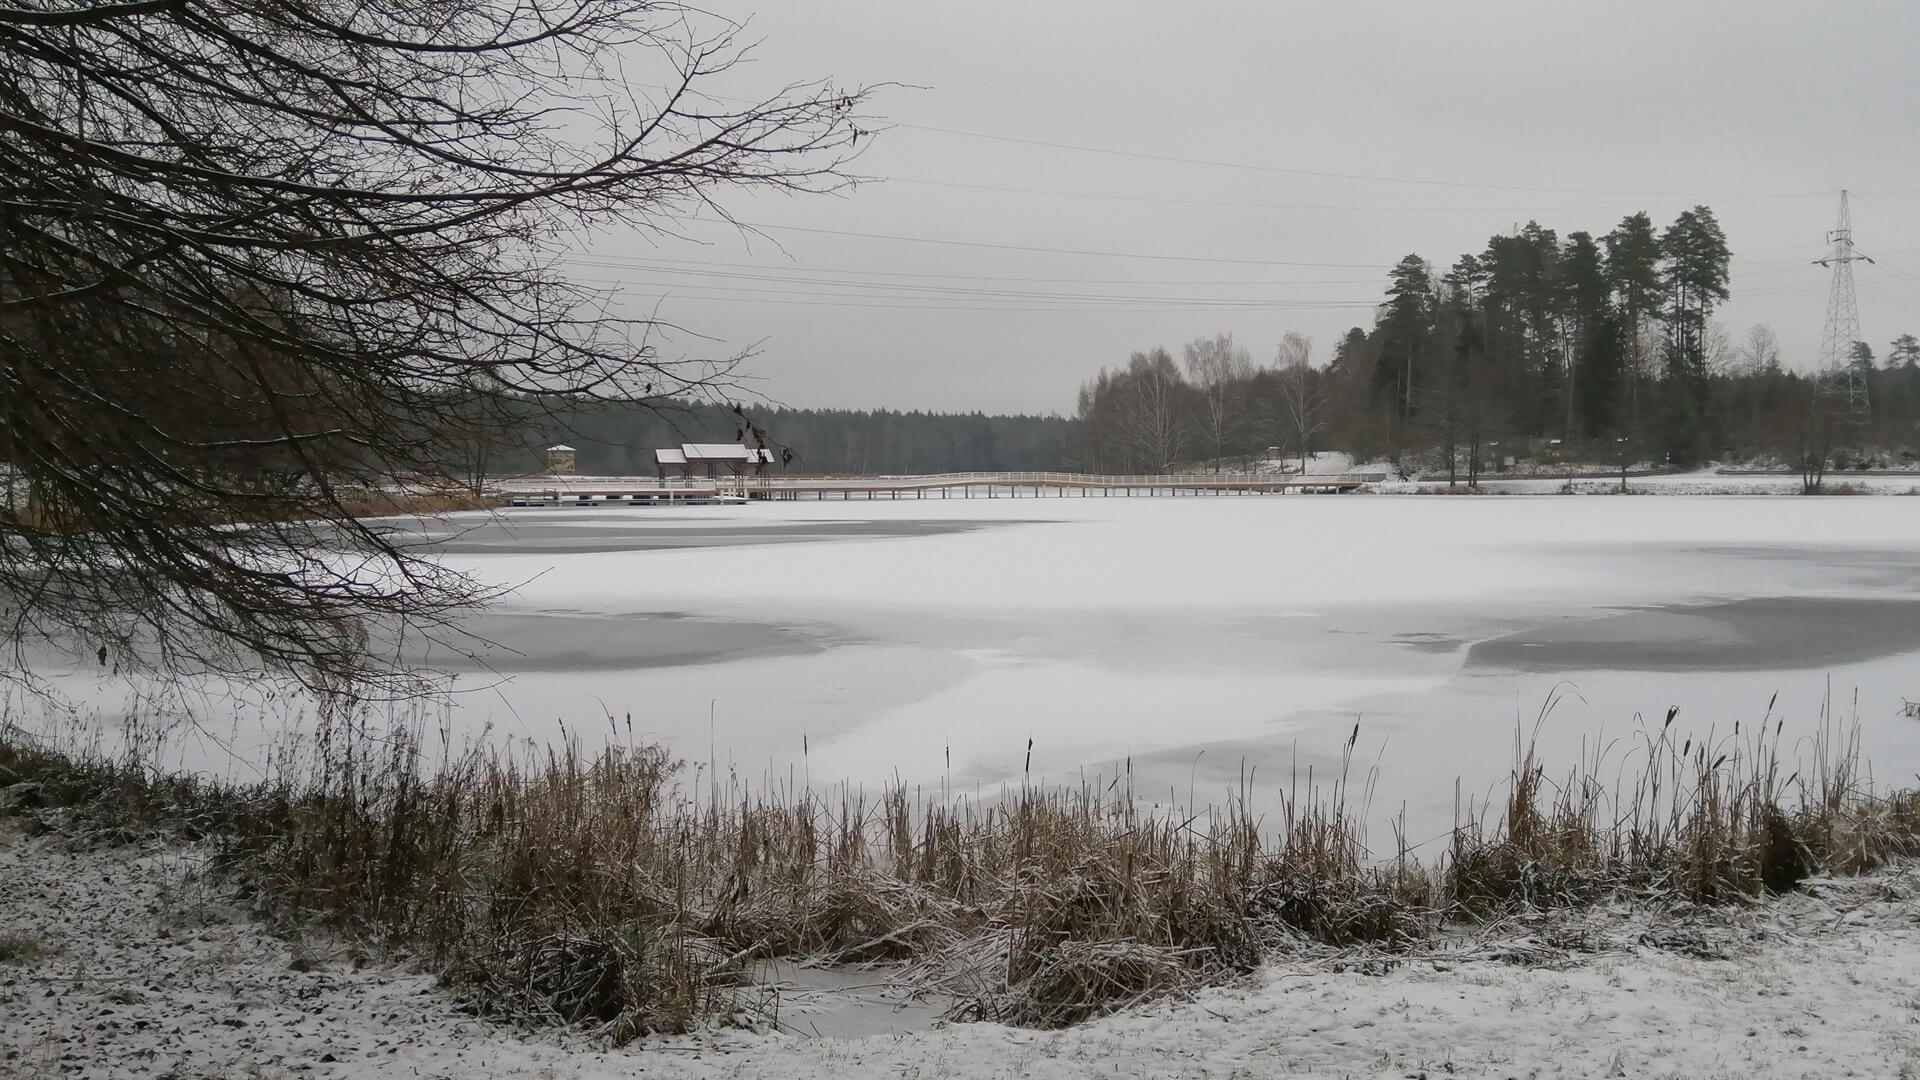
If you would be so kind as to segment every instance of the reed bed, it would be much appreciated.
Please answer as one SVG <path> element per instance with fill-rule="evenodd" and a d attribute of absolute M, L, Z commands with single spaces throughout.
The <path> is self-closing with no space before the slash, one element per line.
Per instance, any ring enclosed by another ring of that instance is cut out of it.
<path fill-rule="evenodd" d="M 1419 949 L 1444 929 L 1536 910 L 1620 901 L 1735 903 L 1791 889 L 1811 874 L 1856 874 L 1920 850 L 1920 794 L 1876 791 L 1866 779 L 1855 728 L 1828 722 L 1812 745 L 1787 753 L 1779 720 L 1701 740 L 1674 734 L 1675 716 L 1552 777 L 1529 741 L 1516 737 L 1511 777 L 1489 804 L 1466 807 L 1442 852 L 1423 862 L 1402 841 L 1379 853 L 1365 843 L 1372 792 L 1352 780 L 1356 726 L 1340 776 L 1292 778 L 1269 819 L 1254 817 L 1251 781 L 1223 806 L 1200 813 L 1144 809 L 1127 776 L 1068 788 L 1015 784 L 990 797 L 955 798 L 894 784 L 878 794 L 721 780 L 619 732 L 538 750 L 454 749 L 410 724 L 381 721 L 373 708 L 338 707 L 319 717 L 315 736 L 258 783 L 217 783 L 160 772 L 129 756 L 70 753 L 0 723 L 0 811 L 107 843 L 163 834 L 208 844 L 241 896 L 272 917 L 331 929 L 418 959 L 481 1014 L 519 1021 L 585 1025 L 616 1041 L 767 1012 L 748 974 L 762 957 L 896 966 L 914 986 L 952 998 L 955 1016 L 1050 1028 L 1081 1021 L 1142 1000 L 1232 978 L 1272 955 Z"/>

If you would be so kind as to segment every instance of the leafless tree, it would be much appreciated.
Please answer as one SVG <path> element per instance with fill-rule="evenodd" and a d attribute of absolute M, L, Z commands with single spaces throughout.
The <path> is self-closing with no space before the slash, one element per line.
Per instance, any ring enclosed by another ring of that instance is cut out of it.
<path fill-rule="evenodd" d="M 1756 324 L 1749 329 L 1746 339 L 1739 348 L 1740 374 L 1752 376 L 1780 370 L 1783 352 L 1776 333 L 1766 324 Z"/>
<path fill-rule="evenodd" d="M 1184 347 L 1184 359 L 1188 377 L 1201 396 L 1202 409 L 1201 420 L 1211 447 L 1215 470 L 1219 471 L 1228 444 L 1234 435 L 1240 419 L 1242 396 L 1253 373 L 1252 357 L 1244 347 L 1236 345 L 1231 334 L 1223 333 L 1211 338 L 1196 339 Z"/>
<path fill-rule="evenodd" d="M 1190 431 L 1194 392 L 1164 347 L 1133 353 L 1124 369 L 1102 370 L 1079 391 L 1077 415 L 1081 442 L 1079 457 L 1082 467 L 1098 472 L 1140 473 L 1163 472 L 1181 459 Z"/>
<path fill-rule="evenodd" d="M 1824 480 L 1832 458 L 1832 446 L 1835 421 L 1832 409 L 1816 397 L 1811 397 L 1802 426 L 1799 470 L 1802 481 L 1802 494 L 1820 494 L 1824 488 Z"/>
<path fill-rule="evenodd" d="M 1158 348 L 1146 353 L 1135 353 L 1130 357 L 1126 393 L 1122 404 L 1127 436 L 1144 471 L 1164 472 L 1178 462 L 1185 447 L 1188 428 L 1184 398 L 1190 389 L 1166 350 Z"/>
<path fill-rule="evenodd" d="M 1709 323 L 1704 333 L 1702 344 L 1707 372 L 1717 376 L 1729 376 L 1737 373 L 1744 360 L 1744 350 L 1734 342 L 1725 325 L 1715 320 Z"/>
<path fill-rule="evenodd" d="M 1081 470 L 1095 473 L 1112 471 L 1117 452 L 1110 385 L 1112 375 L 1103 368 L 1094 379 L 1082 384 L 1077 395 L 1075 419 L 1077 435 L 1072 461 Z"/>
<path fill-rule="evenodd" d="M 1276 355 L 1276 374 L 1280 400 L 1285 413 L 1290 435 L 1294 438 L 1301 457 L 1301 473 L 1306 473 L 1313 437 L 1325 427 L 1328 398 L 1322 374 L 1311 366 L 1312 341 L 1304 335 L 1290 331 L 1283 338 Z"/>
<path fill-rule="evenodd" d="M 1276 351 L 1275 368 L 1281 370 L 1310 365 L 1313 345 L 1312 339 L 1296 331 L 1289 331 L 1283 337 Z"/>
<path fill-rule="evenodd" d="M 559 272 L 572 238 L 617 224 L 668 236 L 694 214 L 726 215 L 718 200 L 730 190 L 818 191 L 838 186 L 861 138 L 864 91 L 819 83 L 788 86 L 741 105 L 713 95 L 717 82 L 736 93 L 745 46 L 731 27 L 687 6 L 626 0 L 101 0 L 0 0 L 0 460 L 28 489 L 27 505 L 0 514 L 0 615 L 18 669 L 23 641 L 58 641 L 163 671 L 278 669 L 330 685 L 369 678 L 368 624 L 433 624 L 475 597 L 475 584 L 406 548 L 353 512 L 356 494 L 444 471 L 448 431 L 497 434 L 528 421 L 527 403 L 726 394 L 732 360 L 669 356 L 661 322 L 609 316 L 607 300 Z"/>

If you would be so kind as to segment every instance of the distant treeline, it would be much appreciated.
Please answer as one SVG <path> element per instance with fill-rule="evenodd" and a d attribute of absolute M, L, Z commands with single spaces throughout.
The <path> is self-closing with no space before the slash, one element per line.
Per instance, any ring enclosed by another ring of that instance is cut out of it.
<path fill-rule="evenodd" d="M 1199 460 L 1239 460 L 1281 445 L 1292 451 L 1341 449 L 1367 459 L 1416 456 L 1471 476 L 1487 462 L 1511 456 L 1694 463 L 1772 457 L 1785 463 L 1858 461 L 1863 453 L 1909 462 L 1920 445 L 1920 339 L 1902 334 L 1879 357 L 1868 342 L 1853 342 L 1843 358 L 1868 392 L 1864 412 L 1818 392 L 1808 356 L 1789 366 L 1771 329 L 1757 325 L 1736 341 L 1712 316 L 1729 295 L 1729 245 L 1710 208 L 1698 205 L 1660 231 L 1646 214 L 1632 214 L 1603 236 L 1574 231 L 1563 238 L 1536 223 L 1490 239 L 1483 251 L 1459 257 L 1444 271 L 1415 253 L 1392 268 L 1372 325 L 1349 330 L 1318 363 L 1306 338 L 1290 333 L 1267 361 L 1224 334 L 1195 340 L 1177 357 L 1163 348 L 1145 349 L 1082 385 L 1078 458 L 1092 469 L 1122 472 L 1156 471 Z"/>
<path fill-rule="evenodd" d="M 459 448 L 451 473 L 470 477 L 541 471 L 545 444 L 575 445 L 579 472 L 605 475 L 651 473 L 655 449 L 687 442 L 739 442 L 772 448 L 790 474 L 889 474 L 1067 469 L 1125 474 L 1229 466 L 1282 450 L 1290 456 L 1330 449 L 1473 477 L 1508 458 L 1673 464 L 1773 459 L 1783 465 L 1912 464 L 1920 453 L 1920 339 L 1905 333 L 1883 347 L 1853 342 L 1844 359 L 1866 393 L 1865 410 L 1820 392 L 1810 356 L 1787 360 L 1773 331 L 1758 324 L 1736 339 L 1713 317 L 1729 296 L 1731 248 L 1710 207 L 1696 206 L 1662 230 L 1644 213 L 1627 216 L 1605 234 L 1566 234 L 1531 222 L 1440 269 L 1419 254 L 1407 255 L 1385 276 L 1385 295 L 1370 324 L 1349 330 L 1320 357 L 1306 337 L 1292 333 L 1260 357 L 1226 333 L 1193 340 L 1179 351 L 1145 348 L 1082 384 L 1074 418 L 914 412 L 604 403 L 574 410 L 563 420 L 528 415 L 525 445 Z"/>
<path fill-rule="evenodd" d="M 1072 452 L 1074 421 L 1058 416 L 955 414 L 916 411 L 760 408 L 745 407 L 740 414 L 728 407 L 602 403 L 547 423 L 536 439 L 504 456 L 491 471 L 497 474 L 537 471 L 544 467 L 540 448 L 561 441 L 576 448 L 578 472 L 602 475 L 642 475 L 655 471 L 654 450 L 687 442 L 763 444 L 785 458 L 783 472 L 803 474 L 914 474 L 973 471 L 1031 471 L 1064 469 Z"/>

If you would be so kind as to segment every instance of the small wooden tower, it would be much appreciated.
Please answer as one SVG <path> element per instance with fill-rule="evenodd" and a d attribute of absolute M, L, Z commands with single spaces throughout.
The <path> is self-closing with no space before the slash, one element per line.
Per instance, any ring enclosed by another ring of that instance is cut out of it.
<path fill-rule="evenodd" d="M 570 475 L 576 473 L 577 464 L 575 447 L 564 444 L 557 444 L 546 449 L 548 473 L 554 475 Z"/>

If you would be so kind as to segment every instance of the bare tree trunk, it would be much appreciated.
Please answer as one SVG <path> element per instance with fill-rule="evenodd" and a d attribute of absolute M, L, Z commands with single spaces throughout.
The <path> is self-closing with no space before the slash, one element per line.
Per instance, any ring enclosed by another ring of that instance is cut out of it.
<path fill-rule="evenodd" d="M 1802 450 L 1800 469 L 1803 483 L 1802 494 L 1815 494 L 1821 491 L 1831 454 L 1832 419 L 1816 396 L 1810 405 L 1808 421 L 1803 429 Z"/>

